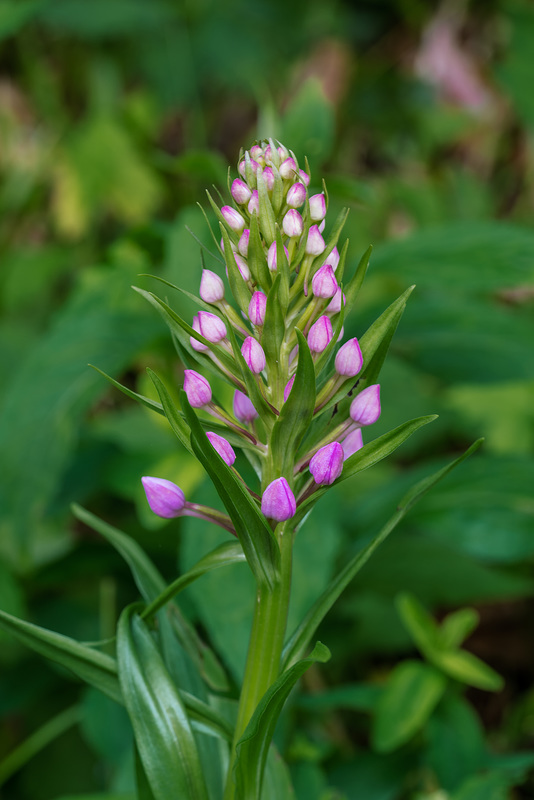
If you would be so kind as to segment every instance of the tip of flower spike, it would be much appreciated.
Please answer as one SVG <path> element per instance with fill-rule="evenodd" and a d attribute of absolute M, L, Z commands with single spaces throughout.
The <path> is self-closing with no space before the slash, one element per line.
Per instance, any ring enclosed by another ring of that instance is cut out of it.
<path fill-rule="evenodd" d="M 168 519 L 178 517 L 185 506 L 185 496 L 182 490 L 175 484 L 168 480 L 144 475 L 141 479 L 148 503 L 152 511 L 158 516 Z"/>
<path fill-rule="evenodd" d="M 296 511 L 296 503 L 294 495 L 287 481 L 284 477 L 280 477 L 271 482 L 265 490 L 262 497 L 261 506 L 262 513 L 267 517 L 278 522 L 286 521 L 295 515 Z"/>

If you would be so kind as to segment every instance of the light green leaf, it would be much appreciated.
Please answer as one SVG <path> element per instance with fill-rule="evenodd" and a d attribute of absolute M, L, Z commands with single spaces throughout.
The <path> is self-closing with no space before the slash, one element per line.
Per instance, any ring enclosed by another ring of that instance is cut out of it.
<path fill-rule="evenodd" d="M 446 674 L 454 679 L 471 686 L 489 691 L 500 691 L 504 685 L 504 680 L 498 673 L 470 652 L 463 650 L 440 650 L 433 654 L 432 662 Z"/>
<path fill-rule="evenodd" d="M 276 725 L 286 700 L 294 686 L 311 665 L 317 661 L 326 662 L 330 657 L 330 650 L 318 641 L 311 655 L 295 664 L 281 675 L 267 691 L 260 701 L 244 733 L 236 747 L 235 779 L 238 796 L 244 800 L 260 800 L 264 767 Z"/>
<path fill-rule="evenodd" d="M 173 796 L 189 798 L 193 800 L 208 800 L 208 796 L 196 744 L 185 707 L 148 629 L 137 614 L 138 606 L 132 605 L 124 610 L 119 620 L 117 636 L 117 654 L 119 678 L 126 707 L 130 716 L 139 753 L 149 784 L 156 800 L 168 800 Z"/>
<path fill-rule="evenodd" d="M 372 737 L 372 745 L 378 752 L 390 752 L 410 740 L 425 724 L 444 693 L 447 683 L 445 676 L 433 667 L 419 661 L 406 660 L 400 663 L 390 674 L 385 690 L 379 699 L 373 722 Z"/>
<path fill-rule="evenodd" d="M 440 636 L 443 646 L 447 648 L 455 648 L 460 646 L 463 642 L 476 628 L 479 622 L 480 616 L 476 609 L 472 608 L 463 608 L 448 614 L 442 622 L 440 629 Z"/>

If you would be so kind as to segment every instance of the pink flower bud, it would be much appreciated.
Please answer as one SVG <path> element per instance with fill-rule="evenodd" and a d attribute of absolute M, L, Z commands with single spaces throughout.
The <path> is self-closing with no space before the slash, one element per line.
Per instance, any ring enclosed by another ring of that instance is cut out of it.
<path fill-rule="evenodd" d="M 282 145 L 280 145 L 277 149 L 278 154 L 281 162 L 288 158 L 289 154 L 289 151 Z"/>
<path fill-rule="evenodd" d="M 285 386 L 283 396 L 284 402 L 287 402 L 289 396 L 293 387 L 293 386 L 295 379 L 295 375 L 293 375 L 289 380 Z"/>
<path fill-rule="evenodd" d="M 238 205 L 243 205 L 248 202 L 251 196 L 252 192 L 248 185 L 244 181 L 240 179 L 235 179 L 232 184 L 231 189 L 231 193 L 233 198 Z"/>
<path fill-rule="evenodd" d="M 326 315 L 323 315 L 312 325 L 308 334 L 308 346 L 312 352 L 321 353 L 325 350 L 332 338 L 333 332 L 331 321 Z"/>
<path fill-rule="evenodd" d="M 191 336 L 190 341 L 191 346 L 195 351 L 200 352 L 204 352 L 209 350 L 209 347 Z M 192 327 L 196 332 L 201 333 L 199 320 L 198 315 L 193 318 Z"/>
<path fill-rule="evenodd" d="M 211 388 L 209 382 L 201 375 L 195 371 L 187 368 L 184 372 L 184 382 L 183 387 L 189 402 L 193 408 L 201 408 L 211 402 L 212 396 Z"/>
<path fill-rule="evenodd" d="M 258 341 L 254 337 L 250 336 L 245 339 L 241 349 L 241 352 L 250 370 L 256 374 L 261 373 L 265 368 L 266 364 L 266 360 L 264 352 Z"/>
<path fill-rule="evenodd" d="M 275 178 L 274 173 L 271 167 L 266 167 L 263 171 L 262 176 L 268 191 L 272 191 L 275 182 Z"/>
<path fill-rule="evenodd" d="M 264 153 L 263 148 L 259 145 L 253 145 L 250 150 L 250 155 L 252 159 L 254 159 L 260 163 L 264 158 Z"/>
<path fill-rule="evenodd" d="M 321 448 L 311 459 L 309 465 L 309 469 L 316 483 L 320 485 L 331 485 L 341 474 L 343 467 L 343 449 L 340 443 L 334 442 Z"/>
<path fill-rule="evenodd" d="M 312 220 L 318 222 L 324 219 L 326 212 L 326 204 L 325 197 L 323 193 L 318 194 L 314 195 L 309 198 L 310 210 L 310 216 Z"/>
<path fill-rule="evenodd" d="M 363 447 L 363 442 L 361 428 L 357 428 L 348 434 L 342 442 L 342 446 L 345 460 Z"/>
<path fill-rule="evenodd" d="M 324 252 L 326 245 L 317 225 L 315 225 L 310 227 L 305 250 L 306 253 L 312 255 L 318 255 Z"/>
<path fill-rule="evenodd" d="M 337 352 L 335 360 L 335 366 L 336 372 L 340 375 L 350 377 L 355 377 L 361 371 L 363 364 L 363 358 L 357 338 L 352 338 L 345 343 Z"/>
<path fill-rule="evenodd" d="M 248 254 L 248 249 L 250 234 L 250 229 L 245 229 L 242 234 L 238 243 L 238 250 L 241 255 L 246 258 Z"/>
<path fill-rule="evenodd" d="M 207 437 L 214 448 L 223 460 L 228 466 L 232 466 L 236 459 L 236 455 L 230 443 L 223 437 L 213 432 L 206 432 Z"/>
<path fill-rule="evenodd" d="M 264 151 L 264 156 L 265 162 L 269 164 L 272 163 L 272 150 L 270 145 L 267 145 L 267 146 Z"/>
<path fill-rule="evenodd" d="M 380 394 L 380 385 L 376 384 L 368 387 L 358 394 L 352 402 L 350 409 L 350 416 L 353 421 L 361 426 L 365 426 L 375 423 L 381 415 Z"/>
<path fill-rule="evenodd" d="M 259 290 L 254 292 L 248 307 L 248 315 L 251 322 L 255 325 L 260 326 L 264 324 L 266 310 L 267 298 L 265 294 Z"/>
<path fill-rule="evenodd" d="M 185 505 L 185 496 L 183 490 L 171 481 L 159 478 L 146 476 L 141 478 L 148 503 L 153 513 L 163 518 L 169 519 L 179 516 Z"/>
<path fill-rule="evenodd" d="M 234 416 L 240 421 L 248 424 L 258 417 L 258 413 L 247 395 L 238 390 L 236 390 L 234 394 L 233 403 Z"/>
<path fill-rule="evenodd" d="M 234 258 L 239 271 L 241 276 L 243 280 L 247 281 L 251 278 L 250 271 L 248 265 L 246 261 L 242 256 L 237 253 L 234 253 Z M 228 269 L 226 266 L 226 273 L 228 277 Z"/>
<path fill-rule="evenodd" d="M 336 314 L 340 312 L 342 305 L 342 301 L 345 305 L 346 298 L 345 294 L 341 292 L 341 288 L 338 288 L 335 294 L 325 310 L 327 314 Z"/>
<path fill-rule="evenodd" d="M 338 286 L 333 268 L 329 265 L 324 265 L 314 274 L 312 281 L 312 291 L 314 296 L 325 299 L 333 297 L 338 289 Z"/>
<path fill-rule="evenodd" d="M 209 342 L 216 343 L 221 341 L 227 336 L 227 332 L 225 324 L 217 315 L 204 311 L 199 311 L 198 316 L 199 331 Z"/>
<path fill-rule="evenodd" d="M 283 179 L 293 179 L 297 170 L 297 164 L 293 158 L 289 157 L 282 161 L 279 170 L 280 174 Z"/>
<path fill-rule="evenodd" d="M 287 193 L 286 199 L 287 205 L 293 208 L 297 208 L 301 206 L 305 201 L 306 197 L 306 187 L 301 183 L 297 182 L 292 185 L 289 189 Z"/>
<path fill-rule="evenodd" d="M 238 165 L 238 170 L 242 177 L 246 177 L 246 163 L 245 159 L 241 160 Z M 260 167 L 257 161 L 251 158 L 250 161 L 253 172 L 256 173 Z"/>
<path fill-rule="evenodd" d="M 283 219 L 282 225 L 284 233 L 291 238 L 295 238 L 301 236 L 303 229 L 303 221 L 299 212 L 294 209 L 290 209 L 285 215 Z"/>
<path fill-rule="evenodd" d="M 200 285 L 200 296 L 203 301 L 207 303 L 215 303 L 223 299 L 224 295 L 224 285 L 222 279 L 214 272 L 207 269 L 203 269 Z"/>
<path fill-rule="evenodd" d="M 310 182 L 310 177 L 306 172 L 301 169 L 299 169 L 299 175 L 300 179 L 305 186 L 309 186 Z"/>
<path fill-rule="evenodd" d="M 275 240 L 270 246 L 267 253 L 267 261 L 269 270 L 273 272 L 277 270 L 277 244 Z M 284 246 L 284 251 L 288 259 L 289 257 L 289 253 L 288 249 Z"/>
<path fill-rule="evenodd" d="M 296 503 L 294 495 L 287 481 L 284 477 L 280 477 L 271 482 L 265 490 L 262 497 L 261 506 L 262 513 L 267 517 L 278 522 L 285 521 L 294 516 L 296 512 Z"/>
<path fill-rule="evenodd" d="M 245 221 L 241 214 L 231 206 L 222 206 L 221 211 L 223 217 L 231 229 L 238 232 L 242 230 L 245 225 Z"/>
<path fill-rule="evenodd" d="M 323 265 L 328 264 L 336 271 L 339 264 L 340 259 L 340 255 L 336 246 L 333 249 L 325 261 Z"/>
<path fill-rule="evenodd" d="M 259 215 L 259 198 L 258 191 L 254 190 L 248 204 L 247 209 L 249 214 L 252 215 L 254 212 Z"/>

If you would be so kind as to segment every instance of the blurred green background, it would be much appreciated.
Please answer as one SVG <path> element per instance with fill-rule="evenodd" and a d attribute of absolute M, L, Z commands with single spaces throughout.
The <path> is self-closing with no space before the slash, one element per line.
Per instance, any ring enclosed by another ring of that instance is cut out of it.
<path fill-rule="evenodd" d="M 157 274 L 196 293 L 201 269 L 198 244 L 187 229 L 209 245 L 209 231 L 199 207 L 212 184 L 226 192 L 227 168 L 256 137 L 274 136 L 311 163 L 313 189 L 326 177 L 332 216 L 348 205 L 349 260 L 354 265 L 371 242 L 375 247 L 369 275 L 345 335 L 357 337 L 406 286 L 417 284 L 382 375 L 383 416 L 365 440 L 423 413 L 441 415 L 388 461 L 325 497 L 298 540 L 292 620 L 296 620 L 336 570 L 378 530 L 408 487 L 485 435 L 486 445 L 420 503 L 373 559 L 335 608 L 319 636 L 333 651 L 333 661 L 310 672 L 303 695 L 292 703 L 277 742 L 290 764 L 298 800 L 477 800 L 534 797 L 530 750 L 534 741 L 533 643 L 534 471 L 534 5 L 528 0 L 459 0 L 439 4 L 417 0 L 296 0 L 226 0 L 0 0 L 0 464 L 0 608 L 85 641 L 111 636 L 118 612 L 137 595 L 127 569 L 101 538 L 72 519 L 69 503 L 78 501 L 141 542 L 169 580 L 222 538 L 194 521 L 156 521 L 146 508 L 139 478 L 146 473 L 174 480 L 199 503 L 211 494 L 202 469 L 181 451 L 164 421 L 120 395 L 86 364 L 92 363 L 143 394 L 151 394 L 144 370 L 149 365 L 174 387 L 181 385 L 181 369 L 163 323 L 129 286 L 158 287 L 144 273 Z M 4 800 L 131 798 L 130 732 L 121 710 L 0 633 L 0 760 L 41 729 L 34 756 L 19 770 L 0 768 Z M 384 753 L 371 735 L 378 693 L 397 663 L 416 652 L 393 601 L 400 591 L 411 591 L 438 619 L 458 606 L 476 606 L 481 622 L 466 646 L 505 677 L 505 689 L 491 693 L 454 686 L 412 737 Z M 251 587 L 245 567 L 206 576 L 184 595 L 185 611 L 219 652 L 234 679 L 239 680 L 247 642 Z M 188 302 L 176 294 L 168 298 L 181 313 L 193 314 Z"/>

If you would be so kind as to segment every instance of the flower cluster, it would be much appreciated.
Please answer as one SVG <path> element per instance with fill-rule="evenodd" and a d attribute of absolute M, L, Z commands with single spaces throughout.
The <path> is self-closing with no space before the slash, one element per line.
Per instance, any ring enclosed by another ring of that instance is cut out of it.
<path fill-rule="evenodd" d="M 362 354 L 356 337 L 342 343 L 347 298 L 342 286 L 346 249 L 336 248 L 342 225 L 335 225 L 327 237 L 327 197 L 324 192 L 310 194 L 310 173 L 300 168 L 294 154 L 271 141 L 255 145 L 240 158 L 237 177 L 228 186 L 233 203 L 220 207 L 209 197 L 218 219 L 222 238 L 215 239 L 233 298 L 229 303 L 223 278 L 215 270 L 203 269 L 199 291 L 201 308 L 190 323 L 190 353 L 199 369 L 185 369 L 183 387 L 190 405 L 215 419 L 219 433 L 207 429 L 211 423 L 201 420 L 209 442 L 222 461 L 233 471 L 236 455 L 232 446 L 241 444 L 260 477 L 260 494 L 248 490 L 272 525 L 295 517 L 299 505 L 321 487 L 332 485 L 341 475 L 345 461 L 363 446 L 361 429 L 374 423 L 380 415 L 379 385 L 367 385 Z M 142 478 L 151 510 L 165 518 L 191 514 L 222 524 L 220 513 L 186 502 L 182 491 L 169 481 L 156 478 Z M 290 445 L 291 453 L 284 452 L 277 424 L 292 413 L 297 420 L 306 390 L 299 376 L 300 361 L 313 367 L 313 394 L 309 425 Z M 231 383 L 235 389 L 232 412 L 222 408 L 213 401 L 211 384 L 204 374 L 206 367 Z"/>

